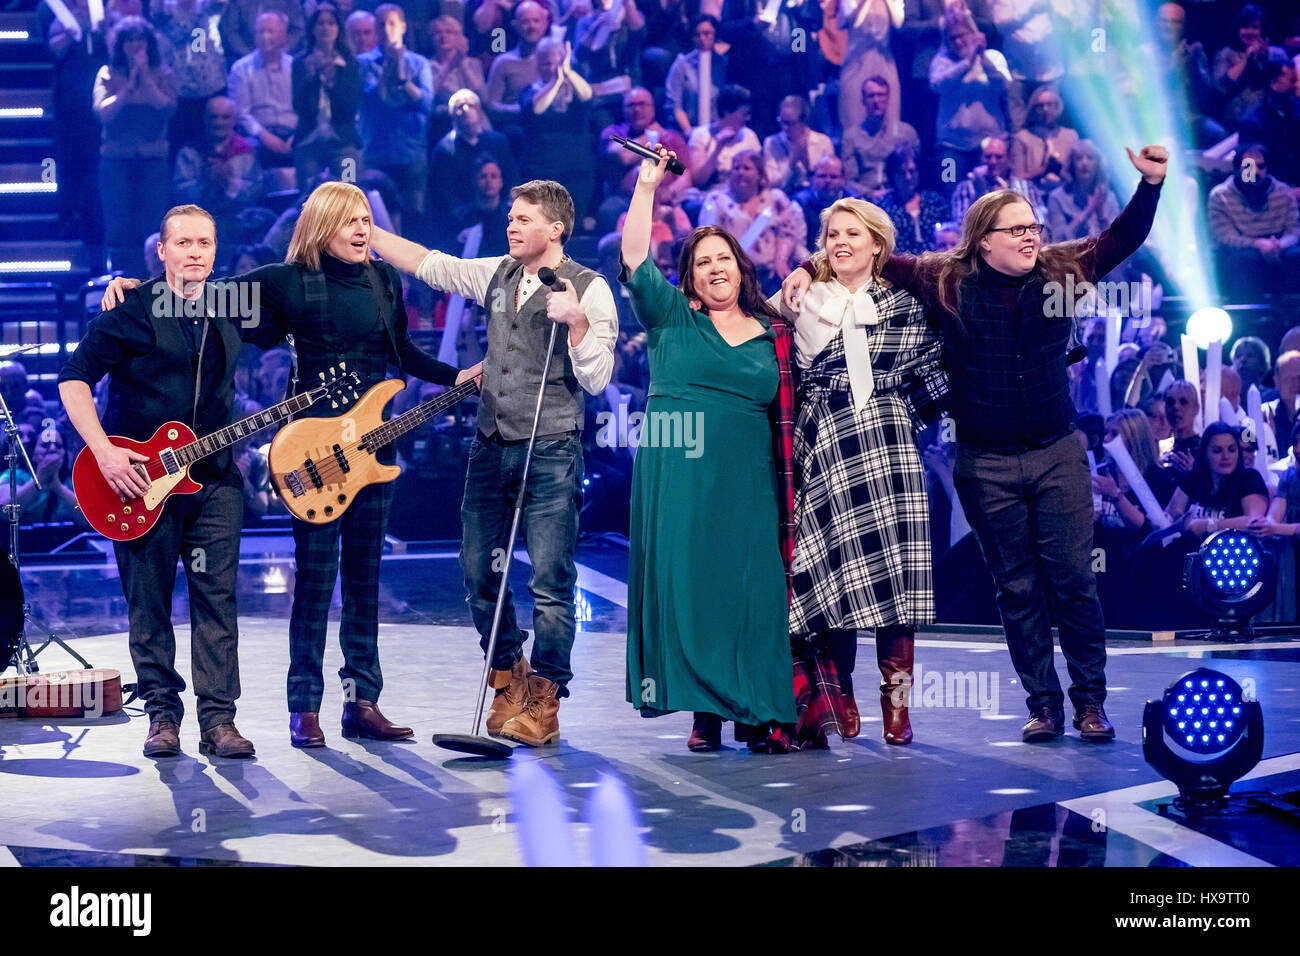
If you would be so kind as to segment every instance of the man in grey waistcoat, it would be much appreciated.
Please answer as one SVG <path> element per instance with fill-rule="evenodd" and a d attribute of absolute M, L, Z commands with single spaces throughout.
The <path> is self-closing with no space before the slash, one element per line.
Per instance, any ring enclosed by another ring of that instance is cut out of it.
<path fill-rule="evenodd" d="M 605 278 L 569 259 L 562 249 L 573 229 L 574 207 L 568 191 L 556 181 L 536 180 L 513 188 L 507 231 L 509 255 L 465 260 L 428 249 L 375 228 L 372 247 L 391 264 L 434 287 L 478 302 L 487 310 L 488 350 L 484 361 L 477 434 L 470 449 L 462 516 L 461 562 L 473 619 L 485 653 L 502 576 L 514 502 L 520 485 L 552 321 L 562 324 L 547 380 L 522 517 L 532 576 L 535 639 L 530 662 L 522 653 L 527 634 L 518 627 L 512 600 L 508 594 L 488 681 L 496 692 L 487 719 L 487 732 L 538 747 L 559 740 L 558 708 L 573 676 L 569 660 L 575 636 L 576 543 L 583 472 L 581 439 L 585 393 L 601 394 L 611 379 L 618 328 L 616 304 Z M 548 293 L 536 274 L 543 267 L 553 268 L 567 288 Z"/>

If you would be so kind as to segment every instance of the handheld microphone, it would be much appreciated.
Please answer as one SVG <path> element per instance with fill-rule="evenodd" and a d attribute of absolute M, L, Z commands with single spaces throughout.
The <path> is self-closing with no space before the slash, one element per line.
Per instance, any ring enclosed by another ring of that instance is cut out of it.
<path fill-rule="evenodd" d="M 567 289 L 567 284 L 557 276 L 555 270 L 549 267 L 543 267 L 538 270 L 537 276 L 539 280 L 550 289 L 553 291 L 563 291 Z"/>
<path fill-rule="evenodd" d="M 611 136 L 610 139 L 629 151 L 641 157 L 658 163 L 660 157 L 656 150 L 639 142 L 621 136 Z M 676 158 L 669 158 L 666 167 L 667 172 L 679 175 L 685 171 L 685 167 L 681 160 Z"/>
<path fill-rule="evenodd" d="M 1087 356 L 1087 346 L 1079 345 L 1067 352 L 1066 361 L 1067 365 L 1073 365 L 1084 360 Z"/>

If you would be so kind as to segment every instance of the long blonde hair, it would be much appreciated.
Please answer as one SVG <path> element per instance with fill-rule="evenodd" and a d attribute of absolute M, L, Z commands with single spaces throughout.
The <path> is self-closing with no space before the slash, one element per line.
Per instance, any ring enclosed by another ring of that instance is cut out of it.
<path fill-rule="evenodd" d="M 285 261 L 298 264 L 313 270 L 321 269 L 321 255 L 331 239 L 351 218 L 358 204 L 363 207 L 367 217 L 373 216 L 366 194 L 354 184 L 334 181 L 322 184 L 313 190 L 304 204 L 291 239 Z"/>
<path fill-rule="evenodd" d="M 872 276 L 883 283 L 880 278 L 882 270 L 894 251 L 896 236 L 892 219 L 879 207 L 862 199 L 846 197 L 838 200 L 820 213 L 820 229 L 816 244 L 817 251 L 814 260 L 815 273 L 814 281 L 826 282 L 835 276 L 826 249 L 830 218 L 837 212 L 845 212 L 854 216 L 880 245 L 881 249 L 872 262 Z"/>
<path fill-rule="evenodd" d="M 1120 411 L 1111 416 L 1106 423 L 1107 427 L 1113 428 L 1121 439 L 1140 474 L 1144 474 L 1158 462 L 1158 446 L 1146 413 L 1138 409 L 1129 408 Z"/>

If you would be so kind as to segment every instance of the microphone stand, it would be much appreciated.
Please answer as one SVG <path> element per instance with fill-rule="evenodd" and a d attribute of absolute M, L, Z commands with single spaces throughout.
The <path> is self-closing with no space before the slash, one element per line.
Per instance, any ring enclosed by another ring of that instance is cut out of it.
<path fill-rule="evenodd" d="M 7 448 L 5 458 L 8 467 L 9 503 L 2 509 L 10 524 L 9 559 L 18 575 L 21 589 L 20 562 L 20 520 L 21 506 L 18 502 L 18 474 L 19 455 L 38 490 L 43 490 L 4 397 L 0 393 L 0 415 L 3 419 Z M 39 669 L 36 660 L 37 655 L 52 643 L 57 644 L 85 668 L 92 667 L 87 661 L 54 633 L 32 620 L 31 607 L 23 592 L 21 631 L 17 647 L 10 662 L 14 664 L 16 672 L 26 675 L 37 673 Z M 34 651 L 26 636 L 29 623 L 43 631 L 45 641 Z"/>
<path fill-rule="evenodd" d="M 434 734 L 433 743 L 445 749 L 486 757 L 509 758 L 514 748 L 500 741 L 481 735 L 481 724 L 489 674 L 498 637 L 507 593 L 509 573 L 523 508 L 533 452 L 550 368 L 560 323 L 553 321 L 549 338 L 519 490 L 516 498 L 493 619 L 476 701 L 476 706 L 470 734 Z M 561 291 L 566 288 L 559 279 L 547 284 L 550 288 Z"/>

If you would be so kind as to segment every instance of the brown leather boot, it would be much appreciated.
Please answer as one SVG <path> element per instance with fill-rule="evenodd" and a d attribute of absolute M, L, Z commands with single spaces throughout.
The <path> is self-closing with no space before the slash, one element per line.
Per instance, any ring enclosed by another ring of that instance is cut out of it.
<path fill-rule="evenodd" d="M 256 754 L 252 742 L 242 736 L 233 723 L 228 722 L 215 725 L 202 732 L 199 748 L 201 754 L 227 758 L 251 758 Z"/>
<path fill-rule="evenodd" d="M 143 755 L 147 757 L 172 757 L 180 754 L 179 727 L 175 722 L 168 720 L 151 720 L 147 736 L 143 746 Z"/>
<path fill-rule="evenodd" d="M 296 748 L 313 748 L 325 746 L 325 738 L 319 722 L 319 712 L 292 712 L 290 716 L 290 725 L 291 745 Z"/>
<path fill-rule="evenodd" d="M 347 739 L 398 740 L 412 739 L 414 735 L 412 728 L 396 726 L 380 712 L 375 702 L 362 700 L 344 703 L 342 719 L 342 736 Z"/>
<path fill-rule="evenodd" d="M 692 732 L 688 740 L 688 749 L 695 752 L 711 752 L 722 748 L 721 735 L 723 721 L 721 716 L 705 712 L 694 713 Z"/>
<path fill-rule="evenodd" d="M 526 698 L 523 711 L 505 723 L 499 735 L 535 747 L 558 742 L 560 735 L 558 720 L 559 700 L 557 696 L 558 684 L 534 674 L 528 677 Z"/>
<path fill-rule="evenodd" d="M 883 679 L 881 686 L 881 700 L 884 740 L 890 744 L 903 745 L 910 744 L 913 738 L 908 711 L 914 664 L 914 631 L 899 627 L 879 628 L 876 633 L 876 648 L 879 668 Z"/>
<path fill-rule="evenodd" d="M 489 735 L 499 735 L 506 722 L 523 712 L 527 695 L 528 679 L 532 672 L 527 659 L 522 656 L 510 670 L 499 670 L 493 669 L 489 671 L 488 684 L 496 690 L 486 720 L 486 730 Z"/>

